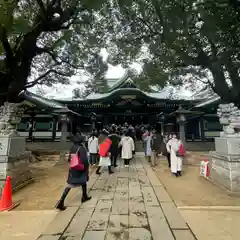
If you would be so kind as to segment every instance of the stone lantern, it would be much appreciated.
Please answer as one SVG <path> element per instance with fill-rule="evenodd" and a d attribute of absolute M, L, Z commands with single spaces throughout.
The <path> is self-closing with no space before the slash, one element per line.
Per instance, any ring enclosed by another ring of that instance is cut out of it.
<path fill-rule="evenodd" d="M 97 114 L 93 112 L 91 114 L 90 120 L 91 118 L 92 130 L 93 131 L 94 131 L 96 127 Z"/>
<path fill-rule="evenodd" d="M 185 125 L 187 121 L 187 116 L 193 113 L 192 112 L 192 111 L 184 109 L 180 104 L 179 109 L 169 115 L 174 116 L 176 116 L 176 121 L 179 125 L 179 135 L 180 139 L 183 143 L 184 145 L 186 141 L 185 132 Z"/>
<path fill-rule="evenodd" d="M 157 117 L 157 121 L 161 124 L 161 134 L 163 137 L 164 133 L 164 124 L 166 120 L 167 116 L 166 114 L 162 113 L 159 114 L 155 117 Z"/>
<path fill-rule="evenodd" d="M 60 143 L 61 147 L 60 158 L 60 162 L 64 162 L 66 147 L 67 140 L 68 134 L 68 124 L 70 121 L 69 110 L 66 108 L 61 108 L 63 109 L 55 110 L 54 113 L 57 113 L 59 118 L 59 122 L 61 123 L 61 134 Z"/>

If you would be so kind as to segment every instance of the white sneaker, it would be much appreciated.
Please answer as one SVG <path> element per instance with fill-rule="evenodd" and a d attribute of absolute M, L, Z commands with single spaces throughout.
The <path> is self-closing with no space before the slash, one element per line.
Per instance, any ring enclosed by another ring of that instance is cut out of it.
<path fill-rule="evenodd" d="M 129 165 L 126 165 L 126 167 L 129 167 Z"/>
<path fill-rule="evenodd" d="M 125 165 L 123 166 L 127 167 L 127 165 Z"/>

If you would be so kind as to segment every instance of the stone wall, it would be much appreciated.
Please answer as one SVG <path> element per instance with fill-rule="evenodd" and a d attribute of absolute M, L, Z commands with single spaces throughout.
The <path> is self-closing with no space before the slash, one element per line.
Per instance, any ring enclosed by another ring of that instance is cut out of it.
<path fill-rule="evenodd" d="M 211 171 L 210 178 L 211 180 L 219 185 L 223 186 L 223 187 L 232 192 L 240 192 L 240 155 L 218 154 L 220 153 L 214 152 L 210 152 L 211 159 L 210 163 L 210 167 Z"/>
<path fill-rule="evenodd" d="M 21 154 L 16 157 L 6 157 L 5 162 L 0 162 L 1 167 L 0 168 L 1 172 L 0 173 L 1 177 L 0 184 L 1 191 L 3 187 L 7 176 L 11 176 L 12 180 L 12 183 L 13 191 L 18 189 L 24 186 L 32 180 L 32 175 L 28 165 L 30 161 L 31 157 L 31 152 L 26 152 Z"/>

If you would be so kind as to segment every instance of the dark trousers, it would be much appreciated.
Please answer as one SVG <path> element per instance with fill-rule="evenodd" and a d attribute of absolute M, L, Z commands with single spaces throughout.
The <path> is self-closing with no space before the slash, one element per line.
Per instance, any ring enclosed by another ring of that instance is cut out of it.
<path fill-rule="evenodd" d="M 121 159 L 122 150 L 122 147 L 120 147 L 119 150 L 119 155 Z"/>
<path fill-rule="evenodd" d="M 97 162 L 97 153 L 90 153 L 90 159 L 89 160 L 90 164 L 96 164 Z"/>
<path fill-rule="evenodd" d="M 131 159 L 124 159 L 124 165 L 129 165 Z"/>
<path fill-rule="evenodd" d="M 60 201 L 63 205 L 65 199 L 70 191 L 71 189 L 70 187 L 66 187 L 64 190 L 60 199 Z M 83 185 L 82 186 L 82 198 L 87 198 L 87 185 L 85 184 Z"/>
<path fill-rule="evenodd" d="M 171 154 L 169 153 L 167 153 L 167 156 L 168 166 L 171 167 Z"/>
<path fill-rule="evenodd" d="M 110 160 L 111 158 L 111 165 L 116 167 L 117 165 L 117 161 L 118 153 L 111 153 Z"/>
<path fill-rule="evenodd" d="M 101 167 L 101 166 L 99 166 L 96 171 L 96 174 L 102 174 L 100 173 Z M 110 165 L 109 167 L 108 165 L 108 170 L 109 174 L 112 174 L 113 172 Z"/>

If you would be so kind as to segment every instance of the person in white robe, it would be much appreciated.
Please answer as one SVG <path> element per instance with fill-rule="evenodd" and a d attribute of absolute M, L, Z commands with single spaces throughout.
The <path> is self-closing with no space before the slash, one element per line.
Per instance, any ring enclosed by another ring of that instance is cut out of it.
<path fill-rule="evenodd" d="M 177 156 L 177 153 L 182 143 L 180 139 L 179 140 L 176 134 L 173 134 L 171 139 L 166 143 L 167 150 L 170 154 L 171 166 L 171 171 L 176 177 L 181 176 L 182 168 L 182 164 L 183 158 L 179 156 Z"/>
<path fill-rule="evenodd" d="M 150 126 L 147 131 L 144 133 L 142 137 L 144 142 L 145 142 L 145 156 L 148 162 L 151 162 L 152 150 L 152 139 L 153 135 L 151 131 L 151 130 Z"/>
<path fill-rule="evenodd" d="M 121 153 L 121 157 L 124 161 L 125 168 L 126 167 L 128 167 L 131 159 L 133 158 L 133 154 L 135 153 L 135 147 L 133 138 L 130 136 L 131 134 L 129 130 L 122 138 L 119 144 L 122 148 Z"/>

